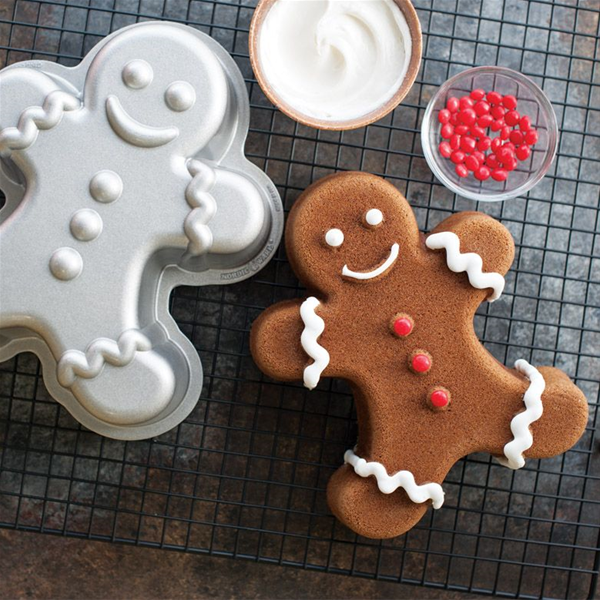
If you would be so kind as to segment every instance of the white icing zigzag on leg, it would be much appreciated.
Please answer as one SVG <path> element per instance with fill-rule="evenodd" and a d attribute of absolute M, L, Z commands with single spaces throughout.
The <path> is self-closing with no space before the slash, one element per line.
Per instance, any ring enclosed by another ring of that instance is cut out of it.
<path fill-rule="evenodd" d="M 151 347 L 151 342 L 145 335 L 138 330 L 127 330 L 120 335 L 117 341 L 105 338 L 98 338 L 89 345 L 85 353 L 78 350 L 70 350 L 64 353 L 58 362 L 57 373 L 58 381 L 62 386 L 67 388 L 72 386 L 78 377 L 90 379 L 99 375 L 105 363 L 115 366 L 125 366 L 131 363 L 137 351 L 149 351 Z"/>
<path fill-rule="evenodd" d="M 357 456 L 352 450 L 347 450 L 344 455 L 344 462 L 351 465 L 358 476 L 365 478 L 371 476 L 375 477 L 380 491 L 385 494 L 391 494 L 399 488 L 403 488 L 406 492 L 412 502 L 418 503 L 422 503 L 428 500 L 432 500 L 432 505 L 434 509 L 438 509 L 443 505 L 445 494 L 441 485 L 434 483 L 429 483 L 421 485 L 416 484 L 414 476 L 410 471 L 404 470 L 397 472 L 392 476 L 388 475 L 386 468 L 380 462 L 368 461 Z"/>
<path fill-rule="evenodd" d="M 466 271 L 471 285 L 478 289 L 492 288 L 494 293 L 486 299 L 490 302 L 493 302 L 501 296 L 505 285 L 505 280 L 503 276 L 497 272 L 483 273 L 483 262 L 481 256 L 475 253 L 460 253 L 460 239 L 454 232 L 442 232 L 433 234 L 426 238 L 426 244 L 428 248 L 434 250 L 445 249 L 448 269 L 456 273 L 461 273 Z"/>
<path fill-rule="evenodd" d="M 523 398 L 525 410 L 514 417 L 511 422 L 511 431 L 513 435 L 513 440 L 505 445 L 503 451 L 506 458 L 502 457 L 496 458 L 502 465 L 514 469 L 521 469 L 525 464 L 523 453 L 533 445 L 533 437 L 529 428 L 531 424 L 540 418 L 543 413 L 543 406 L 541 397 L 545 389 L 545 381 L 542 374 L 525 360 L 521 359 L 516 361 L 515 368 L 529 379 L 530 384 Z"/>
<path fill-rule="evenodd" d="M 303 375 L 304 385 L 311 390 L 318 384 L 322 373 L 329 363 L 330 359 L 330 355 L 326 349 L 318 343 L 318 339 L 325 329 L 325 323 L 323 319 L 315 313 L 315 309 L 320 303 L 318 299 L 314 297 L 310 297 L 302 303 L 300 310 L 300 315 L 305 327 L 301 335 L 301 344 L 304 350 L 315 362 L 305 368 Z"/>
<path fill-rule="evenodd" d="M 213 235 L 207 224 L 216 213 L 217 207 L 215 199 L 209 192 L 215 184 L 216 175 L 213 169 L 201 161 L 190 159 L 187 164 L 188 170 L 192 176 L 192 180 L 188 185 L 185 192 L 187 202 L 193 209 L 186 218 L 184 224 L 184 231 L 189 240 L 188 251 L 196 257 L 209 251 L 213 242 Z"/>
<path fill-rule="evenodd" d="M 35 142 L 39 130 L 47 130 L 56 126 L 62 119 L 64 112 L 76 110 L 81 107 L 81 102 L 76 96 L 56 89 L 45 97 L 43 107 L 37 106 L 27 108 L 21 113 L 17 127 L 10 127 L 0 130 L 0 153 L 6 155 L 15 150 L 22 150 L 27 148 Z"/>

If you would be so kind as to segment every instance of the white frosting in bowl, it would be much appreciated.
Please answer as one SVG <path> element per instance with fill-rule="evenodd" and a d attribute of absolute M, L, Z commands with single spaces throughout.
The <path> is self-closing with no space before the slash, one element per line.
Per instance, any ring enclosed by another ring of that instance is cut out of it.
<path fill-rule="evenodd" d="M 411 56 L 412 46 L 411 34 L 405 17 L 394 0 L 277 0 L 267 12 L 258 37 L 258 58 L 263 75 L 277 97 L 297 112 L 310 118 L 326 121 L 348 121 L 360 118 L 382 107 L 396 94 L 406 75 Z"/>

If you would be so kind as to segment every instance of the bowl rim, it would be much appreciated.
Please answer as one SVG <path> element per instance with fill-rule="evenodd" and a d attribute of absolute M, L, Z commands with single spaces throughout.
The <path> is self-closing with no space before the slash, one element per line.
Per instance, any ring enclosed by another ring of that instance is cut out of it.
<path fill-rule="evenodd" d="M 261 66 L 259 56 L 259 45 L 260 31 L 268 12 L 278 0 L 259 0 L 251 21 L 248 41 L 250 62 L 256 79 L 264 94 L 275 107 L 289 117 L 303 125 L 322 130 L 339 131 L 357 129 L 363 127 L 381 119 L 395 109 L 406 96 L 412 87 L 419 71 L 422 57 L 422 32 L 420 23 L 416 10 L 410 0 L 394 0 L 405 17 L 411 34 L 412 44 L 411 56 L 404 80 L 396 92 L 388 101 L 378 108 L 362 116 L 346 120 L 327 120 L 310 117 L 298 111 L 279 97 L 269 82 Z"/>
<path fill-rule="evenodd" d="M 551 102 L 543 90 L 531 79 L 522 73 L 507 67 L 490 65 L 470 68 L 460 72 L 443 83 L 429 101 L 421 124 L 421 141 L 424 155 L 428 165 L 436 177 L 449 189 L 458 195 L 468 199 L 485 202 L 498 202 L 518 197 L 525 194 L 541 181 L 546 174 L 555 158 L 558 149 L 559 131 L 556 115 Z M 501 73 L 515 80 L 520 84 L 529 87 L 540 104 L 541 110 L 548 116 L 549 144 L 541 167 L 521 185 L 513 190 L 495 193 L 473 192 L 463 188 L 447 177 L 443 171 L 438 165 L 438 161 L 429 139 L 429 131 L 433 123 L 432 116 L 435 104 L 440 95 L 465 77 L 484 72 Z"/>

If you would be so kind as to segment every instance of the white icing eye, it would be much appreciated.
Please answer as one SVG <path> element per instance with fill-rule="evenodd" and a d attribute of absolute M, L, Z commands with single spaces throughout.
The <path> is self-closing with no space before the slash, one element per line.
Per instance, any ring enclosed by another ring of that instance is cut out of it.
<path fill-rule="evenodd" d="M 329 230 L 328 230 L 325 236 L 325 240 L 328 245 L 332 247 L 337 247 L 341 246 L 344 240 L 344 234 L 340 229 L 334 228 Z"/>
<path fill-rule="evenodd" d="M 170 109 L 177 112 L 182 112 L 191 108 L 194 104 L 196 100 L 196 95 L 194 89 L 191 84 L 183 81 L 178 81 L 170 84 L 165 93 L 165 100 Z"/>
<path fill-rule="evenodd" d="M 383 220 L 383 216 L 382 212 L 378 209 L 373 208 L 373 209 L 368 210 L 365 216 L 365 220 L 368 225 L 372 227 L 375 227 L 381 224 Z"/>
<path fill-rule="evenodd" d="M 122 70 L 122 79 L 126 86 L 132 89 L 141 89 L 146 87 L 153 81 L 153 71 L 150 65 L 145 60 L 139 59 L 129 61 Z"/>

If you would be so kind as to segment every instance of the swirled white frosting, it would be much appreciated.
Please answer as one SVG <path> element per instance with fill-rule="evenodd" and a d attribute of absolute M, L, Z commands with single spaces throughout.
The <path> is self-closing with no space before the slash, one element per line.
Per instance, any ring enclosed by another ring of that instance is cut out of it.
<path fill-rule="evenodd" d="M 410 61 L 412 42 L 409 28 L 402 12 L 393 0 L 278 0 L 267 13 L 259 36 L 259 59 L 264 74 L 275 93 L 286 103 L 297 111 L 309 117 L 334 121 L 351 120 L 368 114 L 389 101 L 402 84 Z"/>

